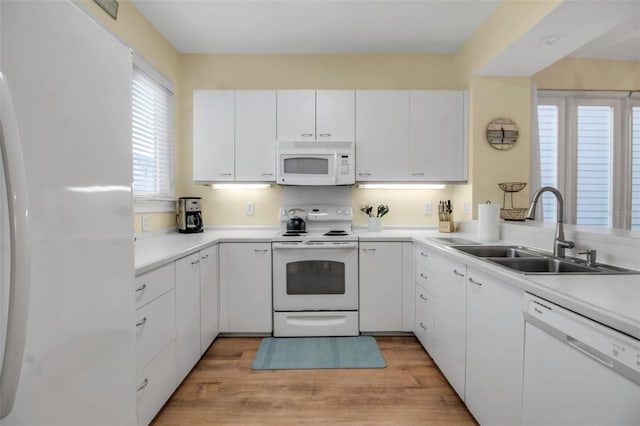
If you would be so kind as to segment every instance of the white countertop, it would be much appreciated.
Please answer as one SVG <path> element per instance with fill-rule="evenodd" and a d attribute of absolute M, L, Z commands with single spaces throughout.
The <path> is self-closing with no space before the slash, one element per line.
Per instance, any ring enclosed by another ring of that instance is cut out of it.
<path fill-rule="evenodd" d="M 436 238 L 461 238 L 482 243 L 475 234 L 455 233 L 440 233 L 435 229 L 425 228 L 403 229 L 386 229 L 380 232 L 370 232 L 365 229 L 354 229 L 361 242 L 386 241 L 407 241 L 434 247 L 471 267 L 490 273 L 495 277 L 533 294 L 635 337 L 640 340 L 640 275 L 526 275 L 497 266 L 481 259 L 455 250 L 439 242 Z M 176 232 L 138 236 L 135 246 L 135 260 L 136 276 L 218 242 L 269 242 L 278 232 L 278 227 L 230 228 L 207 229 L 204 233 L 194 234 L 180 234 Z M 489 244 L 511 244 L 507 240 Z"/>

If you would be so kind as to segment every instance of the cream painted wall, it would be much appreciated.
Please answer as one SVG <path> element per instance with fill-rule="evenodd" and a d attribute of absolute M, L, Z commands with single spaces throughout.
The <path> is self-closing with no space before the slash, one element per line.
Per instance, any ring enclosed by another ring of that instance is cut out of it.
<path fill-rule="evenodd" d="M 91 0 L 72 0 L 110 31 L 125 44 L 131 48 L 139 55 L 155 67 L 174 83 L 174 91 L 175 99 L 179 100 L 181 95 L 179 88 L 180 69 L 179 54 L 173 47 L 149 22 L 132 4 L 129 0 L 118 0 L 119 5 L 117 19 L 113 19 Z M 156 230 L 175 226 L 175 213 L 148 213 L 150 230 Z M 141 232 L 141 215 L 137 214 L 134 217 L 134 231 L 137 233 Z M 175 169 L 178 174 L 183 162 L 178 148 L 176 154 Z M 175 122 L 175 128 L 180 130 L 181 126 L 178 109 L 176 107 Z M 176 129 L 174 139 L 178 134 Z"/>
<path fill-rule="evenodd" d="M 277 185 L 264 190 L 245 191 L 213 189 L 209 186 L 192 184 L 192 122 L 193 118 L 192 91 L 199 89 L 402 89 L 464 89 L 465 85 L 456 80 L 452 67 L 452 56 L 447 55 L 206 55 L 181 55 L 182 89 L 183 94 L 179 106 L 183 126 L 180 131 L 180 148 L 182 165 L 178 178 L 180 195 L 203 196 L 204 221 L 208 225 L 278 225 L 278 208 L 281 203 L 281 190 Z M 381 203 L 390 205 L 391 213 L 385 216 L 384 225 L 400 225 L 413 224 L 426 225 L 437 224 L 437 199 L 452 199 L 452 189 L 437 191 L 406 190 L 398 191 L 362 189 L 355 186 L 352 193 L 355 224 L 366 224 L 366 217 L 359 212 L 359 203 L 369 201 L 377 205 Z M 428 217 L 423 214 L 424 201 L 433 201 L 435 214 Z M 245 210 L 247 201 L 255 202 L 255 216 L 246 216 Z"/>

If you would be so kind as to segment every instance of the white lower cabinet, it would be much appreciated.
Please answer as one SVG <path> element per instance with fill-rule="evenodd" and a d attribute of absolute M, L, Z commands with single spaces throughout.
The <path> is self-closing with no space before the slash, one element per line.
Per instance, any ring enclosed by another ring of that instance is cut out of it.
<path fill-rule="evenodd" d="M 200 350 L 202 355 L 212 343 L 218 334 L 219 294 L 218 248 L 218 244 L 200 251 L 200 329 L 201 335 Z"/>
<path fill-rule="evenodd" d="M 272 306 L 272 289 L 271 280 L 272 274 L 271 243 L 221 243 L 219 247 L 220 289 L 220 331 L 232 333 L 271 333 L 273 313 Z"/>
<path fill-rule="evenodd" d="M 417 282 L 415 285 L 415 322 L 414 333 L 422 345 L 429 354 L 433 354 L 434 346 L 434 299 L 432 294 L 424 287 Z"/>
<path fill-rule="evenodd" d="M 377 332 L 402 331 L 402 242 L 360 242 L 359 247 L 359 287 L 360 299 L 359 304 L 360 332 Z"/>
<path fill-rule="evenodd" d="M 135 324 L 135 331 L 136 373 L 138 425 L 147 425 L 171 395 L 177 384 L 175 353 L 176 330 L 175 325 L 175 287 L 174 264 L 170 263 L 136 277 L 134 291 L 136 303 Z"/>
<path fill-rule="evenodd" d="M 524 332 L 524 324 L 522 306 L 523 291 L 490 275 L 468 268 L 467 299 L 466 380 L 465 403 L 478 422 L 483 425 L 516 425 L 521 423 Z"/>
<path fill-rule="evenodd" d="M 200 313 L 200 253 L 195 253 L 175 261 L 176 279 L 176 353 L 178 381 L 182 381 L 199 359 L 201 354 Z"/>
<path fill-rule="evenodd" d="M 177 386 L 176 377 L 176 362 L 175 341 L 172 341 L 169 345 L 160 352 L 137 376 L 137 398 L 138 426 L 148 425 L 171 395 Z"/>

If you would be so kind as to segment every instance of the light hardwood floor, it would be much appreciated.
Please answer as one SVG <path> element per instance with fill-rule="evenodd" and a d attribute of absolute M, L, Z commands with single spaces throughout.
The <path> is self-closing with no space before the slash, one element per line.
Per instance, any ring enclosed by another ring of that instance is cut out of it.
<path fill-rule="evenodd" d="M 221 424 L 252 425 L 356 424 L 361 425 L 478 425 L 415 338 L 404 337 L 375 337 L 388 367 L 381 369 L 289 370 L 263 371 L 252 371 L 251 366 L 261 339 L 250 337 L 223 337 L 216 340 L 158 415 L 152 424 L 156 426 L 175 425 L 217 425 Z"/>

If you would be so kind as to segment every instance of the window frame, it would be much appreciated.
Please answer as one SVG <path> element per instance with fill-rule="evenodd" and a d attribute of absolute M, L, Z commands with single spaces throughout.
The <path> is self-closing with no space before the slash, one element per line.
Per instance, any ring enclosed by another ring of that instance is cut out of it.
<path fill-rule="evenodd" d="M 610 157 L 610 179 L 609 228 L 631 229 L 631 214 L 617 214 L 616 212 L 631 212 L 631 174 L 632 170 L 631 155 L 632 146 L 631 135 L 631 115 L 633 106 L 640 106 L 640 99 L 627 92 L 573 91 L 539 90 L 537 105 L 555 105 L 558 109 L 558 131 L 557 174 L 558 188 L 564 195 L 565 222 L 576 224 L 577 214 L 577 112 L 579 106 L 609 106 L 613 108 L 612 134 Z"/>
<path fill-rule="evenodd" d="M 133 188 L 133 180 L 132 183 L 132 193 L 134 209 L 134 213 L 175 212 L 176 208 L 175 191 L 175 96 L 173 82 L 169 79 L 156 68 L 138 54 L 133 53 L 133 61 L 131 78 L 133 83 L 133 73 L 135 68 L 157 83 L 169 93 L 171 98 L 170 113 L 170 122 L 169 139 L 168 143 L 171 144 L 170 151 L 170 176 L 167 177 L 170 185 L 170 190 L 168 196 L 137 196 Z M 132 135 L 132 148 L 133 146 L 133 133 Z M 132 103 L 133 101 L 133 92 L 132 94 Z"/>

